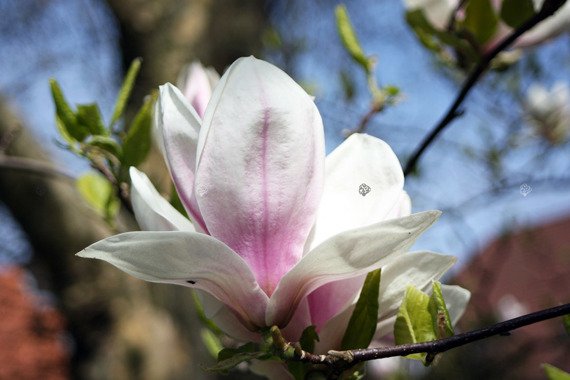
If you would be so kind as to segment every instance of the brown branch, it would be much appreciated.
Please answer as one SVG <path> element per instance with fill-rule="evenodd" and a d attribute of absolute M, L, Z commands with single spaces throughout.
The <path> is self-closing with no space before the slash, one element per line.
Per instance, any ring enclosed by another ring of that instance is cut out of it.
<path fill-rule="evenodd" d="M 347 369 L 359 363 L 377 359 L 400 356 L 405 356 L 416 353 L 426 353 L 431 357 L 457 347 L 497 335 L 508 335 L 512 330 L 543 321 L 570 314 L 570 303 L 559 306 L 542 310 L 505 321 L 480 329 L 456 335 L 448 338 L 427 342 L 386 347 L 340 351 L 330 351 L 325 355 L 318 355 L 302 351 L 294 357 L 294 360 L 312 364 L 325 365 L 337 373 Z"/>
<path fill-rule="evenodd" d="M 484 74 L 494 58 L 500 53 L 511 45 L 523 34 L 541 22 L 555 13 L 567 0 L 546 0 L 538 13 L 537 13 L 506 37 L 494 48 L 483 56 L 481 60 L 473 70 L 467 79 L 450 107 L 444 116 L 424 139 L 416 149 L 407 163 L 404 170 L 404 175 L 407 176 L 413 171 L 422 155 L 444 129 L 450 125 L 453 120 L 461 114 L 459 108 L 467 96 L 483 74 Z"/>

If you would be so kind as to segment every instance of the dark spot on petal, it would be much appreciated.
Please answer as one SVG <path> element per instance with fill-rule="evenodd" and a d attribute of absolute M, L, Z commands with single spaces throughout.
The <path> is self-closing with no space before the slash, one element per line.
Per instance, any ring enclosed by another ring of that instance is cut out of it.
<path fill-rule="evenodd" d="M 190 280 L 185 281 L 190 284 L 194 284 L 197 282 Z"/>

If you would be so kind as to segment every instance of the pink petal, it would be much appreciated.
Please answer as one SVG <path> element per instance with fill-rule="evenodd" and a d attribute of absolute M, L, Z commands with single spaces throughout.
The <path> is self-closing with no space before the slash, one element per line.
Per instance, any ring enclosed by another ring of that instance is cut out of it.
<path fill-rule="evenodd" d="M 182 92 L 201 118 L 204 116 L 206 108 L 212 94 L 212 89 L 220 78 L 214 70 L 205 68 L 198 62 L 194 62 L 183 69 L 177 83 Z"/>
<path fill-rule="evenodd" d="M 301 300 L 316 289 L 330 282 L 356 277 L 387 264 L 391 259 L 392 255 L 405 252 L 426 229 L 434 223 L 441 213 L 438 210 L 414 214 L 403 218 L 389 220 L 366 227 L 344 232 L 329 239 L 307 254 L 302 259 L 295 267 L 284 276 L 270 299 L 267 311 L 266 320 L 268 326 L 275 324 L 279 326 L 285 326 Z"/>
<path fill-rule="evenodd" d="M 313 291 L 308 297 L 312 324 L 316 326 L 318 330 L 329 320 L 344 310 L 358 298 L 366 275 L 362 275 L 356 277 L 329 283 Z"/>
<path fill-rule="evenodd" d="M 324 159 L 324 138 L 321 118 L 312 100 L 297 84 L 282 71 L 268 63 L 250 57 L 237 60 L 223 76 L 215 90 L 205 116 L 199 144 L 199 159 L 196 180 L 196 196 L 209 233 L 228 245 L 248 263 L 261 287 L 269 296 L 281 278 L 300 258 L 321 196 Z"/>

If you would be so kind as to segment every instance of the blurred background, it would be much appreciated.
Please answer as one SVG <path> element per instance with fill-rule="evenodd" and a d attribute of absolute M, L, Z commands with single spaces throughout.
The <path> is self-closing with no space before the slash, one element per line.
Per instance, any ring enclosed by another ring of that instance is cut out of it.
<path fill-rule="evenodd" d="M 332 1 L 146 0 L 0 0 L 0 321 L 0 379 L 203 379 L 216 377 L 200 368 L 215 361 L 202 342 L 204 330 L 195 312 L 191 290 L 136 281 L 107 266 L 75 259 L 74 253 L 119 229 L 137 228 L 128 217 L 112 228 L 78 194 L 74 179 L 91 170 L 88 163 L 60 147 L 48 81 L 56 77 L 71 104 L 98 102 L 104 119 L 108 121 L 123 77 L 133 58 L 142 57 L 142 68 L 126 113 L 132 116 L 152 89 L 168 81 L 175 82 L 183 65 L 196 60 L 221 72 L 238 57 L 252 54 L 280 66 L 314 95 L 325 125 L 327 153 L 345 139 L 345 131 L 357 128 L 372 106 L 364 71 L 352 61 L 338 38 Z M 443 209 L 442 219 L 417 243 L 416 247 L 456 255 L 460 260 L 450 281 L 471 289 L 473 297 L 461 329 L 469 329 L 570 301 L 570 144 L 567 136 L 554 140 L 541 132 L 529 111 L 527 93 L 532 86 L 570 85 L 570 36 L 566 33 L 525 52 L 513 66 L 487 74 L 463 105 L 464 114 L 433 144 L 406 183 L 415 211 Z M 399 87 L 399 102 L 372 116 L 365 131 L 388 142 L 404 164 L 422 138 L 448 109 L 466 74 L 442 61 L 420 43 L 405 20 L 404 4 L 398 0 L 372 2 L 353 0 L 345 3 L 365 53 L 376 56 L 375 77 L 379 84 Z M 561 323 L 556 320 L 448 353 L 428 370 L 409 364 L 380 367 L 387 377 L 444 378 L 534 379 L 543 377 L 539 364 L 547 361 L 569 371 L 570 347 Z M 164 169 L 153 154 L 145 165 L 155 182 L 164 181 Z M 237 370 L 230 378 L 255 378 Z"/>

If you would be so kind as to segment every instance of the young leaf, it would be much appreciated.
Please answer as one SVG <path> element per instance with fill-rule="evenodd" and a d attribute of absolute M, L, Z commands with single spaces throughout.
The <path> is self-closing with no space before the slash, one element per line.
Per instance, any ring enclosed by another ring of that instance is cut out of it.
<path fill-rule="evenodd" d="M 150 149 L 151 143 L 152 111 L 156 96 L 152 95 L 147 98 L 131 124 L 123 141 L 123 156 L 122 163 L 124 167 L 136 166 L 142 162 L 146 157 Z"/>
<path fill-rule="evenodd" d="M 140 70 L 142 59 L 138 58 L 131 63 L 120 90 L 118 96 L 110 123 L 110 130 L 116 122 L 121 117 L 123 113 L 130 96 L 135 80 Z"/>
<path fill-rule="evenodd" d="M 348 326 L 343 337 L 340 349 L 345 350 L 368 347 L 375 333 L 378 321 L 379 295 L 379 288 L 381 276 L 381 268 L 369 273 L 366 278 L 357 303 L 349 321 Z"/>
<path fill-rule="evenodd" d="M 69 146 L 73 146 L 77 141 L 69 134 L 64 124 L 60 118 L 56 115 L 56 127 L 60 135 L 63 139 Z"/>
<path fill-rule="evenodd" d="M 441 289 L 441 283 L 437 281 L 433 281 L 433 291 L 429 301 L 428 308 L 432 318 L 433 326 L 434 331 L 438 339 L 449 337 L 454 335 L 454 331 L 451 320 Z"/>
<path fill-rule="evenodd" d="M 77 108 L 76 118 L 78 123 L 89 131 L 91 135 L 108 135 L 108 133 L 104 126 L 100 112 L 97 104 L 93 103 L 93 104 L 82 105 L 78 105 Z"/>
<path fill-rule="evenodd" d="M 570 373 L 568 373 L 556 367 L 549 364 L 543 364 L 542 366 L 546 373 L 548 380 L 570 380 Z"/>
<path fill-rule="evenodd" d="M 464 25 L 473 35 L 479 44 L 483 44 L 490 40 L 490 39 L 496 32 L 498 25 L 498 17 L 490 0 L 470 0 L 467 4 L 465 11 L 466 15 L 465 16 Z"/>
<path fill-rule="evenodd" d="M 59 85 L 56 80 L 50 78 L 50 87 L 54 103 L 56 107 L 56 116 L 61 122 L 61 126 L 66 132 L 67 136 L 68 136 L 77 141 L 83 141 L 89 133 L 89 130 L 79 125 L 75 114 L 67 102 Z M 62 135 L 66 140 L 66 135 L 62 134 Z"/>
<path fill-rule="evenodd" d="M 114 140 L 110 137 L 104 136 L 94 136 L 85 144 L 89 146 L 95 147 L 116 157 L 121 157 L 121 148 L 119 144 Z"/>
<path fill-rule="evenodd" d="M 502 20 L 508 25 L 513 28 L 517 28 L 523 23 L 531 18 L 535 13 L 534 5 L 532 0 L 503 0 L 501 7 L 500 14 Z"/>
<path fill-rule="evenodd" d="M 353 59 L 362 66 L 368 76 L 372 73 L 373 63 L 364 53 L 356 36 L 356 34 L 352 25 L 346 8 L 344 5 L 340 4 L 335 8 L 336 21 L 338 32 L 342 42 L 345 48 Z"/>
<path fill-rule="evenodd" d="M 395 343 L 398 345 L 410 343 L 414 343 L 431 341 L 436 339 L 436 335 L 433 328 L 432 318 L 428 309 L 429 307 L 430 297 L 426 294 L 412 286 L 408 286 L 405 295 L 395 321 L 394 330 Z M 426 353 L 419 353 L 406 356 L 409 358 L 425 361 Z"/>
<path fill-rule="evenodd" d="M 103 217 L 108 217 L 109 198 L 114 197 L 113 186 L 101 175 L 93 173 L 89 173 L 77 178 L 76 185 L 80 193 L 90 206 Z"/>

